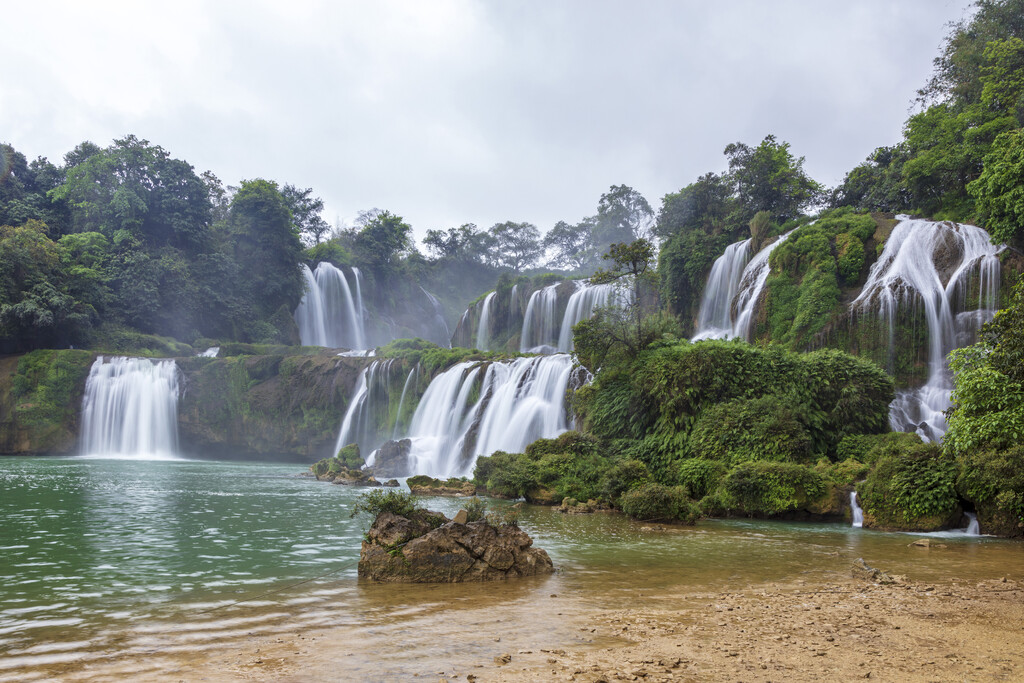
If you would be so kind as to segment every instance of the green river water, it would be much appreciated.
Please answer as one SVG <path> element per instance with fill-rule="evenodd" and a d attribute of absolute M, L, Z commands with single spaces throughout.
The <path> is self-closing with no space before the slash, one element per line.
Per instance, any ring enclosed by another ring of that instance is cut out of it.
<path fill-rule="evenodd" d="M 505 634 L 504 644 L 571 643 L 578 637 L 563 629 L 564 616 L 585 608 L 629 606 L 639 599 L 657 600 L 658 590 L 686 586 L 696 591 L 732 589 L 768 581 L 818 580 L 848 575 L 851 560 L 861 556 L 870 564 L 920 580 L 1022 578 L 1024 544 L 998 539 L 949 534 L 940 553 L 907 548 L 914 535 L 864 531 L 844 525 L 725 520 L 702 521 L 694 528 L 651 528 L 614 514 L 562 515 L 550 509 L 527 507 L 520 524 L 551 556 L 559 571 L 554 576 L 488 585 L 388 586 L 358 583 L 356 571 L 360 540 L 369 520 L 349 516 L 359 491 L 301 477 L 302 466 L 228 462 L 115 460 L 75 458 L 3 458 L 0 469 L 0 680 L 107 680 L 104 666 L 115 654 L 142 653 L 127 675 L 158 672 L 182 657 L 230 648 L 242 639 L 350 627 L 353 652 L 345 666 L 355 679 L 385 680 L 414 661 L 428 667 L 433 660 L 488 655 L 491 630 Z M 453 515 L 461 506 L 457 499 L 424 500 L 428 507 Z M 397 654 L 373 656 L 375 641 L 399 645 Z M 473 611 L 476 634 L 465 634 L 466 622 L 451 615 Z"/>

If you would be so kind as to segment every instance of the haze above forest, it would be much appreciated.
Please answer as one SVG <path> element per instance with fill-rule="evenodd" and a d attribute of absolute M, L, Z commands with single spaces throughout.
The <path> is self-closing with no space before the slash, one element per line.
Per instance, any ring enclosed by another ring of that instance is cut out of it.
<path fill-rule="evenodd" d="M 56 161 L 85 139 L 103 146 L 129 133 L 157 142 L 172 154 L 225 179 L 264 177 L 313 188 L 325 201 L 325 219 L 351 222 L 360 210 L 381 207 L 403 215 L 420 239 L 428 231 L 472 222 L 483 227 L 509 220 L 532 222 L 545 232 L 559 220 L 574 222 L 593 212 L 595 199 L 613 185 L 627 183 L 653 202 L 709 170 L 725 171 L 724 146 L 737 140 L 757 141 L 770 133 L 791 143 L 812 177 L 831 187 L 878 146 L 897 143 L 913 92 L 925 81 L 949 23 L 967 15 L 966 1 L 915 0 L 896 3 L 729 2 L 712 7 L 694 3 L 653 2 L 640 4 L 573 2 L 551 6 L 463 1 L 420 3 L 176 3 L 173 7 L 119 2 L 35 2 L 6 7 L 6 19 L 17 28 L 0 45 L 0 100 L 18 105 L 0 108 L 0 141 Z"/>

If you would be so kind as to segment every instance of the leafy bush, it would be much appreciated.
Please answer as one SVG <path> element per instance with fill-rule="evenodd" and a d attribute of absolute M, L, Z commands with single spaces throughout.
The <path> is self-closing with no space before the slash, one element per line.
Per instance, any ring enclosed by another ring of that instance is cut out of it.
<path fill-rule="evenodd" d="M 619 505 L 622 511 L 629 516 L 642 521 L 680 522 L 686 524 L 694 524 L 699 516 L 699 511 L 696 504 L 688 498 L 686 490 L 680 486 L 670 487 L 655 483 L 647 483 L 626 492 L 619 499 Z"/>
<path fill-rule="evenodd" d="M 687 488 L 693 498 L 702 499 L 715 491 L 726 472 L 726 466 L 720 462 L 699 458 L 691 458 L 683 461 L 679 466 L 679 472 L 678 479 L 680 484 Z"/>
<path fill-rule="evenodd" d="M 463 509 L 467 512 L 467 522 L 473 522 L 483 520 L 486 514 L 486 505 L 478 496 L 473 496 L 463 505 Z"/>
<path fill-rule="evenodd" d="M 922 443 L 921 439 L 917 434 L 902 432 L 890 432 L 883 434 L 853 434 L 843 437 L 837 448 L 837 461 L 852 460 L 870 465 L 885 457 L 892 457 Z"/>
<path fill-rule="evenodd" d="M 625 459 L 617 462 L 605 471 L 601 481 L 601 489 L 602 497 L 609 501 L 616 501 L 623 493 L 648 481 L 650 476 L 648 469 L 643 462 L 633 459 Z"/>
<path fill-rule="evenodd" d="M 723 482 L 725 501 L 730 508 L 737 509 L 749 515 L 775 515 L 794 510 L 804 509 L 827 494 L 826 483 L 821 475 L 808 467 L 792 463 L 755 461 L 740 464 L 727 474 Z"/>
<path fill-rule="evenodd" d="M 689 454 L 695 457 L 720 461 L 733 464 L 749 460 L 808 461 L 811 457 L 812 442 L 809 434 L 797 417 L 802 407 L 783 400 L 779 397 L 770 395 L 755 399 L 739 399 L 712 406 L 702 412 L 695 424 L 687 445 Z"/>
<path fill-rule="evenodd" d="M 959 505 L 955 489 L 957 470 L 953 457 L 944 455 L 938 445 L 919 443 L 880 458 L 864 481 L 857 488 L 862 507 L 878 526 L 925 531 L 939 529 L 948 523 Z"/>
<path fill-rule="evenodd" d="M 410 493 L 394 489 L 375 489 L 361 495 L 352 509 L 350 516 L 365 513 L 371 515 L 374 519 L 385 512 L 408 518 L 423 510 Z"/>
<path fill-rule="evenodd" d="M 344 466 L 351 469 L 356 469 L 362 467 L 364 463 L 358 444 L 353 443 L 340 448 L 335 459 L 339 461 Z"/>
<path fill-rule="evenodd" d="M 976 505 L 983 531 L 1010 536 L 1020 536 L 1024 527 L 1024 446 L 1017 445 L 1005 450 L 990 449 L 974 452 L 961 458 L 956 487 L 962 496 Z"/>
<path fill-rule="evenodd" d="M 510 498 L 521 498 L 530 490 L 540 485 L 537 465 L 524 454 L 514 454 L 501 451 L 497 451 L 490 456 L 478 458 L 474 471 L 474 481 L 485 486 L 489 494 Z"/>
<path fill-rule="evenodd" d="M 864 478 L 870 470 L 870 466 L 852 459 L 848 459 L 835 463 L 831 463 L 826 460 L 822 460 L 815 466 L 815 470 L 838 487 L 847 487 Z"/>
<path fill-rule="evenodd" d="M 508 506 L 500 510 L 487 513 L 484 517 L 488 524 L 496 528 L 503 526 L 518 527 L 520 511 L 521 511 L 521 503 Z"/>

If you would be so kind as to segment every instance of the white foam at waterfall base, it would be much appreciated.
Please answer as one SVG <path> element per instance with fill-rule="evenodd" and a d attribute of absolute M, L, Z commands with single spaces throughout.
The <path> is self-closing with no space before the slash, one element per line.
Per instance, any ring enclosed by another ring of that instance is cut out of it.
<path fill-rule="evenodd" d="M 975 226 L 911 219 L 901 216 L 901 222 L 893 229 L 878 260 L 873 264 L 861 293 L 850 307 L 855 313 L 877 315 L 888 325 L 890 356 L 895 348 L 895 331 L 899 309 L 917 306 L 922 307 L 928 331 L 929 377 L 923 386 L 898 392 L 890 408 L 890 422 L 895 431 L 916 431 L 924 440 L 939 440 L 946 430 L 944 411 L 950 406 L 952 382 L 946 359 L 948 353 L 974 334 L 982 322 L 991 318 L 997 304 L 1000 267 L 998 256 L 1003 247 L 993 245 L 985 231 Z M 975 315 L 965 316 L 955 308 L 975 276 L 979 294 Z M 937 264 L 937 256 L 941 259 L 942 267 Z"/>
<path fill-rule="evenodd" d="M 83 457 L 130 459 L 179 459 L 177 452 L 177 424 L 178 370 L 174 360 L 153 360 L 142 358 L 113 357 L 109 359 L 99 356 L 93 363 L 86 384 L 82 407 L 82 427 L 80 451 Z"/>
<path fill-rule="evenodd" d="M 299 330 L 301 343 L 305 345 L 339 348 L 366 349 L 363 306 L 361 296 L 360 274 L 357 268 L 351 268 L 355 289 L 354 295 L 343 271 L 328 262 L 320 262 L 314 273 L 304 263 L 301 267 L 306 289 L 304 296 L 294 313 L 294 319 Z"/>

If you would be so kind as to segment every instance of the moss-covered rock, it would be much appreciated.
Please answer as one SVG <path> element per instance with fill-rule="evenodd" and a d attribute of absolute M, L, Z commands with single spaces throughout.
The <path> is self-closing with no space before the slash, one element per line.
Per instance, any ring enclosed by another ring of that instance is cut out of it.
<path fill-rule="evenodd" d="M 79 428 L 79 419 L 86 380 L 96 354 L 82 350 L 38 350 L 19 356 L 0 357 L 0 454 L 63 454 L 75 452 Z"/>
<path fill-rule="evenodd" d="M 962 514 L 955 488 L 956 476 L 956 464 L 951 456 L 944 455 L 939 445 L 919 443 L 879 459 L 864 481 L 857 486 L 858 497 L 864 512 L 864 527 L 908 531 L 932 531 L 950 527 L 958 522 Z"/>
<path fill-rule="evenodd" d="M 407 479 L 406 483 L 413 495 L 471 497 L 476 495 L 476 485 L 467 479 L 451 478 L 444 480 L 430 477 L 426 475 L 417 475 Z"/>

